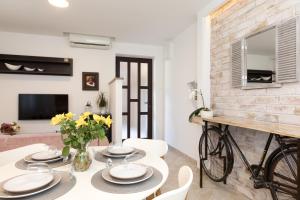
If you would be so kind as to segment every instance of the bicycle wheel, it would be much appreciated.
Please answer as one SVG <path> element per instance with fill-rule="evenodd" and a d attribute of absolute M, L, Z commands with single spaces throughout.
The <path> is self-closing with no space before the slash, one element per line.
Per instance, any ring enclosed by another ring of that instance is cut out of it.
<path fill-rule="evenodd" d="M 282 151 L 278 151 L 278 152 L 272 159 L 270 163 L 267 167 L 268 170 L 267 175 L 267 181 L 271 183 L 270 187 L 271 193 L 274 199 L 283 200 L 289 200 L 296 199 L 297 193 L 297 161 L 298 163 L 297 156 L 297 148 L 293 147 L 294 146 L 290 146 Z"/>
<path fill-rule="evenodd" d="M 199 149 L 200 161 L 202 165 L 205 172 L 209 178 L 216 182 L 220 182 L 224 180 L 230 173 L 232 169 L 233 165 L 233 155 L 231 146 L 228 141 L 226 137 L 222 136 L 221 130 L 215 127 L 213 127 L 208 129 L 207 133 L 203 133 L 200 139 L 199 144 Z"/>

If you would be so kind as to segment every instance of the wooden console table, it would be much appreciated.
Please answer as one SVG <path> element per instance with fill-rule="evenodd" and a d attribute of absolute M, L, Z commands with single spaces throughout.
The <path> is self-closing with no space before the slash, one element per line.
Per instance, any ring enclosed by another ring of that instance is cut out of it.
<path fill-rule="evenodd" d="M 249 129 L 259 131 L 265 132 L 267 133 L 276 135 L 289 137 L 294 138 L 299 138 L 300 140 L 300 126 L 284 124 L 279 123 L 275 123 L 260 121 L 251 120 L 251 119 L 240 118 L 221 116 L 220 117 L 206 118 L 194 117 L 192 121 L 192 122 L 200 125 L 203 126 L 204 130 L 207 131 L 208 127 L 208 123 L 210 123 L 220 125 L 232 126 Z M 297 198 L 298 199 L 300 200 L 300 142 L 297 142 L 298 146 L 297 151 L 297 185 L 298 189 Z M 200 169 L 200 185 L 202 188 L 202 173 Z"/>

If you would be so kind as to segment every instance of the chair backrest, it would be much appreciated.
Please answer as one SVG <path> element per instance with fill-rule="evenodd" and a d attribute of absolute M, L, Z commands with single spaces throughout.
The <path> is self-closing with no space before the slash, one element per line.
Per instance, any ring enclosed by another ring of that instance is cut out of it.
<path fill-rule="evenodd" d="M 143 139 L 135 138 L 129 138 L 131 139 L 126 139 L 123 143 L 123 145 L 129 146 L 144 150 L 144 151 L 149 152 L 160 157 L 161 157 L 165 156 L 168 150 L 168 146 L 166 142 L 162 140 Z"/>
<path fill-rule="evenodd" d="M 153 199 L 154 200 L 185 200 L 189 189 L 191 185 L 193 178 L 193 174 L 191 168 L 187 166 L 184 166 L 180 168 L 178 176 L 178 180 L 179 188 L 168 192 L 161 195 Z"/>

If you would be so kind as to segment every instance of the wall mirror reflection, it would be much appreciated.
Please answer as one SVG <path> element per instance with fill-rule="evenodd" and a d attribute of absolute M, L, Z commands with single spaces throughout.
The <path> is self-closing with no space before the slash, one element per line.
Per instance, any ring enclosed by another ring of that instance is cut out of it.
<path fill-rule="evenodd" d="M 263 31 L 250 36 L 246 38 L 246 54 L 245 58 L 246 62 L 247 78 L 247 83 L 270 83 L 275 82 L 275 78 L 276 54 L 276 31 L 275 26 L 271 28 Z"/>

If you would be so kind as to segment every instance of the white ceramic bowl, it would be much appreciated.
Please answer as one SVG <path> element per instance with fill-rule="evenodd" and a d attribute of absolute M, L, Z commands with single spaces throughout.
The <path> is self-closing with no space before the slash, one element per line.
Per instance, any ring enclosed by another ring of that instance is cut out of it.
<path fill-rule="evenodd" d="M 271 79 L 271 76 L 266 76 L 268 77 L 261 76 L 261 78 L 265 81 L 267 81 Z"/>
<path fill-rule="evenodd" d="M 24 67 L 25 71 L 33 71 L 37 68 L 34 68 Z"/>
<path fill-rule="evenodd" d="M 45 69 L 39 68 L 37 68 L 39 72 L 41 72 L 45 71 Z"/>
<path fill-rule="evenodd" d="M 4 63 L 6 67 L 10 70 L 17 71 L 15 70 L 19 70 L 22 66 L 23 65 L 13 65 L 8 63 Z"/>

